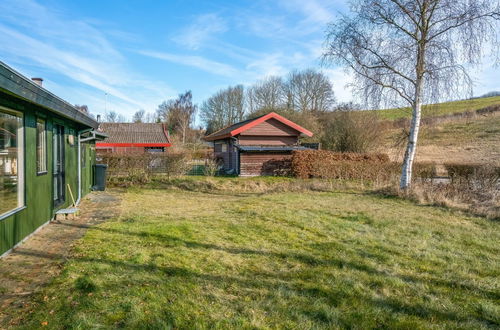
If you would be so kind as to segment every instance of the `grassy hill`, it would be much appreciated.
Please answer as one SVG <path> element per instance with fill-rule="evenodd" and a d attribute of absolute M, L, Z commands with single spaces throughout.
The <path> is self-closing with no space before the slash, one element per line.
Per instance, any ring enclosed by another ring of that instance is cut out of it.
<path fill-rule="evenodd" d="M 496 96 L 494 97 L 480 98 L 468 100 L 447 102 L 438 104 L 424 105 L 422 117 L 431 117 L 476 110 L 493 105 L 500 104 L 500 96 Z M 411 118 L 411 108 L 394 108 L 396 109 L 376 110 L 382 119 L 390 120 L 394 120 L 402 118 Z"/>
<path fill-rule="evenodd" d="M 487 163 L 500 164 L 500 116 L 500 112 L 490 114 L 467 117 L 448 118 L 443 122 L 430 125 L 422 125 L 417 150 L 417 161 L 424 162 L 434 162 L 438 164 L 449 163 Z M 450 102 L 424 106 L 423 117 L 426 118 L 473 111 L 494 105 L 500 105 L 500 96 Z M 396 141 L 401 141 L 402 133 L 402 128 L 394 128 L 386 130 L 385 139 L 380 150 L 387 153 L 395 160 L 402 160 L 404 144 L 396 145 Z M 400 109 L 377 110 L 383 120 L 396 120 L 402 118 L 408 118 L 412 115 L 410 109 Z"/>
<path fill-rule="evenodd" d="M 500 164 L 500 118 L 500 114 L 484 116 L 467 119 L 461 119 L 429 127 L 424 125 L 421 129 L 417 150 L 417 161 L 424 162 L 434 162 L 439 164 L 448 163 L 485 163 Z M 402 159 L 403 153 L 403 146 L 396 147 L 395 142 L 401 137 L 402 129 L 391 129 L 386 133 L 386 137 L 382 147 L 382 151 L 386 152 L 390 155 L 392 159 Z"/>

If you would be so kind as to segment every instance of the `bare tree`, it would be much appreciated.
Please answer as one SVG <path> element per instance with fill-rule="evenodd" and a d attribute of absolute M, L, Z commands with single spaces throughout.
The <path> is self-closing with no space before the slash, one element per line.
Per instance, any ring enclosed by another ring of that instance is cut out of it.
<path fill-rule="evenodd" d="M 155 112 L 148 112 L 145 115 L 145 119 L 143 120 L 147 123 L 157 123 L 161 122 L 161 121 L 157 113 Z"/>
<path fill-rule="evenodd" d="M 292 71 L 288 77 L 285 86 L 284 95 L 286 95 L 287 103 L 287 107 L 296 111 L 307 111 L 324 112 L 332 109 L 335 99 L 331 83 L 325 75 L 312 69 L 308 69 L 303 71 Z"/>
<path fill-rule="evenodd" d="M 135 112 L 132 118 L 132 122 L 137 123 L 141 123 L 145 122 L 145 110 L 142 109 L 136 112 Z"/>
<path fill-rule="evenodd" d="M 218 92 L 203 103 L 201 109 L 201 118 L 206 125 L 207 129 L 207 135 L 228 125 L 230 125 L 243 120 L 245 112 L 244 103 L 244 90 L 242 85 L 238 85 L 236 86 L 227 88 Z"/>
<path fill-rule="evenodd" d="M 246 92 L 246 101 L 249 114 L 250 113 L 254 113 L 262 109 L 265 109 L 271 111 L 285 107 L 286 101 L 285 85 L 282 78 L 277 76 L 270 76 L 248 88 Z"/>
<path fill-rule="evenodd" d="M 127 119 L 122 115 L 114 111 L 109 111 L 111 112 L 106 112 L 104 118 L 104 122 L 113 123 L 120 123 L 127 122 Z"/>
<path fill-rule="evenodd" d="M 472 83 L 465 67 L 477 65 L 483 54 L 484 45 L 490 43 L 497 48 L 496 31 L 500 17 L 498 0 L 354 0 L 351 4 L 351 14 L 340 18 L 329 26 L 327 37 L 328 46 L 323 60 L 346 66 L 354 75 L 355 92 L 368 104 L 376 107 L 381 103 L 396 105 L 406 104 L 412 108 L 412 117 L 400 182 L 401 189 L 407 189 L 411 183 L 413 161 L 415 156 L 421 116 L 422 103 L 437 102 L 450 97 L 465 93 L 472 94 L 471 87 Z"/>
<path fill-rule="evenodd" d="M 158 120 L 166 123 L 170 131 L 172 131 L 181 136 L 182 143 L 185 144 L 188 131 L 196 112 L 197 106 L 192 103 L 192 92 L 187 90 L 184 94 L 179 94 L 178 98 L 164 102 L 158 106 L 157 115 Z"/>
<path fill-rule="evenodd" d="M 180 132 L 182 136 L 182 143 L 185 144 L 186 142 L 186 138 L 188 131 L 193 119 L 197 109 L 197 106 L 193 104 L 192 99 L 192 91 L 188 91 L 183 94 L 180 94 L 178 99 L 176 103 L 177 103 L 178 112 L 177 115 L 177 125 Z"/>

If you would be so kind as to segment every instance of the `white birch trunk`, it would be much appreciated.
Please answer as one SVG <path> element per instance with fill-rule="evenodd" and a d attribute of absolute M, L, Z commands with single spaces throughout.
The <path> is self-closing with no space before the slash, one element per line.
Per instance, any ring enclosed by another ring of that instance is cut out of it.
<path fill-rule="evenodd" d="M 408 138 L 408 142 L 405 154 L 400 182 L 400 189 L 406 190 L 411 185 L 412 175 L 412 169 L 416 151 L 419 130 L 420 126 L 421 112 L 421 108 L 422 104 L 420 99 L 420 97 L 418 101 L 413 107 L 411 124 L 410 133 Z"/>
<path fill-rule="evenodd" d="M 422 100 L 422 96 L 424 81 L 424 77 L 425 63 L 424 59 L 425 51 L 425 43 L 420 43 L 417 58 L 416 73 L 415 92 L 414 101 L 412 107 L 412 118 L 410 126 L 410 130 L 407 147 L 405 153 L 400 181 L 400 189 L 406 190 L 410 187 L 412 179 L 412 172 L 413 164 L 416 152 L 417 142 L 421 119 Z"/>

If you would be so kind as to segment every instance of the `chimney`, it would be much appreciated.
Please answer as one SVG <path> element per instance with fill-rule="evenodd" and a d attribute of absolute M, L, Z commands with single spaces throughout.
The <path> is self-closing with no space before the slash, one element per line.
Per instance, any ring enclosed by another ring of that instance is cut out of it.
<path fill-rule="evenodd" d="M 38 85 L 38 86 L 42 87 L 43 85 L 43 79 L 38 77 L 34 77 L 30 79 Z"/>

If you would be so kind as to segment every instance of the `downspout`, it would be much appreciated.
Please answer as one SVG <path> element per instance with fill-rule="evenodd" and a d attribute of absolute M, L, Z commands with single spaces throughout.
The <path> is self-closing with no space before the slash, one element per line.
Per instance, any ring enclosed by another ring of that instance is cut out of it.
<path fill-rule="evenodd" d="M 82 192 L 81 185 L 82 185 L 81 172 L 81 134 L 92 131 L 92 127 L 91 129 L 87 129 L 79 131 L 78 131 L 77 135 L 78 141 L 78 152 L 77 150 L 78 156 L 78 196 L 75 207 L 78 205 L 81 199 Z"/>
<path fill-rule="evenodd" d="M 237 156 L 235 162 L 236 160 L 236 173 L 239 177 L 240 173 L 240 151 L 238 147 L 239 147 L 238 139 L 235 137 L 231 137 L 231 140 L 233 140 L 233 147 L 237 150 L 236 155 Z"/>

